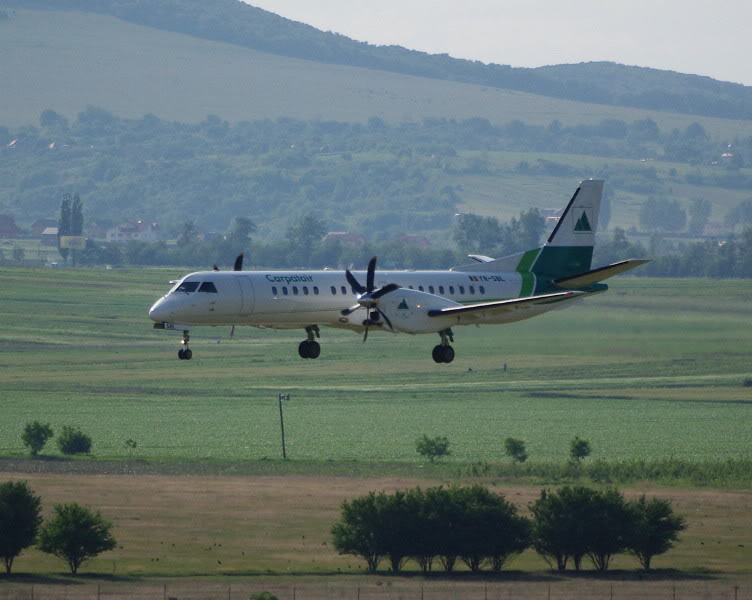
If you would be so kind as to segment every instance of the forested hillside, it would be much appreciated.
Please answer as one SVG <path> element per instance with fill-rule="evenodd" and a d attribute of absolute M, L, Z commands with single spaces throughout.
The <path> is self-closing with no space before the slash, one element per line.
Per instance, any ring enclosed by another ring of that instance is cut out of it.
<path fill-rule="evenodd" d="M 553 66 L 541 69 L 515 68 L 508 65 L 490 64 L 452 58 L 446 55 L 431 55 L 397 46 L 375 46 L 289 20 L 235 0 L 69 0 L 0 0 L 0 5 L 43 9 L 88 11 L 110 15 L 135 23 L 277 54 L 333 64 L 347 65 L 533 93 L 553 97 L 588 102 L 729 118 L 752 119 L 752 88 L 737 84 L 720 82 L 704 77 L 604 63 Z"/>

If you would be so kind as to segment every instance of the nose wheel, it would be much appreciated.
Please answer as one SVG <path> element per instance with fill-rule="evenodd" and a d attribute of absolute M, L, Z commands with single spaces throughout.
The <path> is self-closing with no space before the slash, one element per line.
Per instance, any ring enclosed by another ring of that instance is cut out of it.
<path fill-rule="evenodd" d="M 181 360 L 191 360 L 192 356 L 192 352 L 188 346 L 190 338 L 188 331 L 183 331 L 183 337 L 180 343 L 184 346 L 178 352 L 178 358 Z"/>
<path fill-rule="evenodd" d="M 301 358 L 306 359 L 316 359 L 320 356 L 321 350 L 320 344 L 314 339 L 320 336 L 319 327 L 314 325 L 306 327 L 306 331 L 308 339 L 299 344 L 298 351 Z"/>
<path fill-rule="evenodd" d="M 433 348 L 432 355 L 433 360 L 437 363 L 450 363 L 454 360 L 455 352 L 453 348 L 449 343 L 454 341 L 451 329 L 447 329 L 439 332 L 441 339 L 441 343 Z"/>

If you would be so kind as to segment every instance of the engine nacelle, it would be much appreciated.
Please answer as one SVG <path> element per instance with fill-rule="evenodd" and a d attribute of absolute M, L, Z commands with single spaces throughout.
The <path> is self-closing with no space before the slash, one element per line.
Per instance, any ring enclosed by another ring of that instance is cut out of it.
<path fill-rule="evenodd" d="M 451 322 L 451 317 L 428 317 L 428 311 L 451 307 L 461 306 L 460 304 L 446 298 L 428 293 L 410 289 L 401 288 L 382 297 L 378 304 L 379 309 L 388 316 L 395 331 L 413 334 L 438 332 L 450 326 Z"/>

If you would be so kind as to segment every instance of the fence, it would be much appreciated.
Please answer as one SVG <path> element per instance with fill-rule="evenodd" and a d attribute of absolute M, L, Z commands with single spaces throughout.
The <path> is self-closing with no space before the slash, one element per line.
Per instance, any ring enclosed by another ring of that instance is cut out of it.
<path fill-rule="evenodd" d="M 328 581 L 303 581 L 296 583 L 257 580 L 226 583 L 186 581 L 163 584 L 133 583 L 126 582 L 94 584 L 89 582 L 58 584 L 28 584 L 0 583 L 0 600 L 245 600 L 262 590 L 281 600 L 529 600 L 752 600 L 752 584 L 748 581 L 737 584 L 729 581 L 695 580 L 677 582 L 661 581 L 606 581 L 602 580 L 554 581 L 467 582 L 399 580 L 385 578 L 361 582 L 339 579 Z"/>

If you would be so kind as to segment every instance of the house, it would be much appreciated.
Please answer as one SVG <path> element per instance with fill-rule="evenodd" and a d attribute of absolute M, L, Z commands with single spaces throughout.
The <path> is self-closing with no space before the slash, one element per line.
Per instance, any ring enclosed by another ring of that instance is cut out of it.
<path fill-rule="evenodd" d="M 44 231 L 48 228 L 58 228 L 58 221 L 55 219 L 38 219 L 30 226 L 31 235 L 34 237 L 38 237 L 42 235 Z"/>
<path fill-rule="evenodd" d="M 9 215 L 0 215 L 0 238 L 17 238 L 21 236 L 22 232 L 15 223 L 14 217 Z"/>
<path fill-rule="evenodd" d="M 85 234 L 91 239 L 99 241 L 106 241 L 107 237 L 107 232 L 115 226 L 115 222 L 109 219 L 94 219 L 85 221 Z"/>
<path fill-rule="evenodd" d="M 338 243 L 345 247 L 354 248 L 361 248 L 365 246 L 366 242 L 365 238 L 359 235 L 346 232 L 329 232 L 323 239 L 323 245 Z"/>
<path fill-rule="evenodd" d="M 53 247 L 58 245 L 58 227 L 47 227 L 40 235 L 41 242 L 44 246 Z"/>
<path fill-rule="evenodd" d="M 138 241 L 151 242 L 161 240 L 161 232 L 158 223 L 150 223 L 139 220 L 134 222 L 129 222 L 117 225 L 106 232 L 106 242 L 119 242 Z"/>
<path fill-rule="evenodd" d="M 417 234 L 403 234 L 393 238 L 394 242 L 402 244 L 405 246 L 421 249 L 427 249 L 431 247 L 430 241 L 424 236 Z"/>

